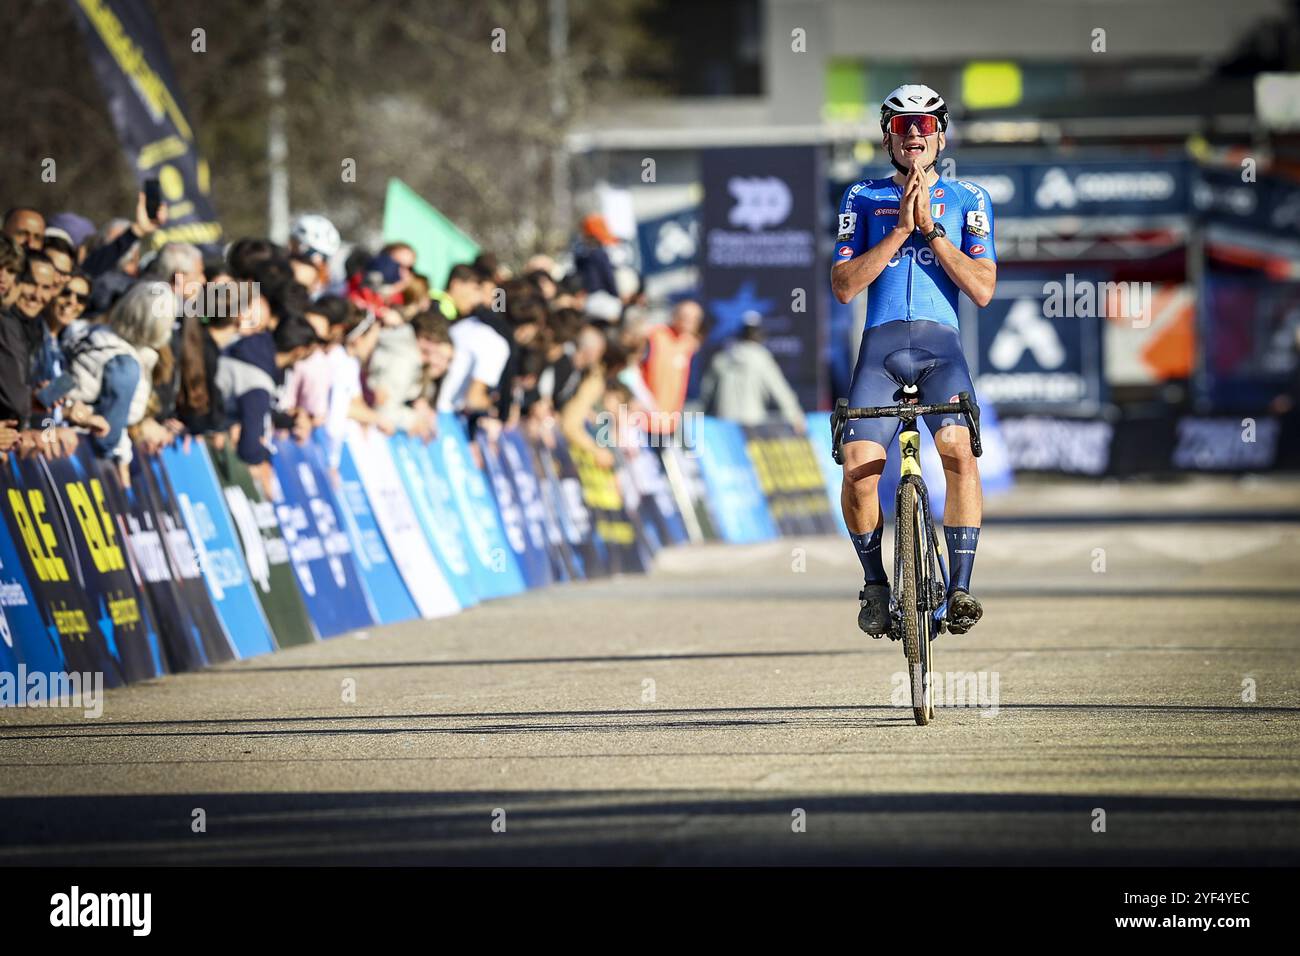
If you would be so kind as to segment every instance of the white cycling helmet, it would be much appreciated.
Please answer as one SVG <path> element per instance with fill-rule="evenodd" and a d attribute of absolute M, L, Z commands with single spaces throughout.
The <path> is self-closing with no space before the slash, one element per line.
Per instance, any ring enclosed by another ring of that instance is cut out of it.
<path fill-rule="evenodd" d="M 946 133 L 948 122 L 948 110 L 945 102 L 938 92 L 927 86 L 919 84 L 906 84 L 898 87 L 885 97 L 880 110 L 880 125 L 883 134 L 888 135 L 890 121 L 893 116 L 901 114 L 934 114 L 938 122 L 940 131 Z M 892 147 L 889 151 L 891 162 L 898 171 L 905 174 L 909 171 L 892 156 Z M 930 169 L 935 168 L 932 162 Z"/>
<path fill-rule="evenodd" d="M 330 220 L 320 214 L 305 214 L 298 217 L 291 226 L 290 238 L 306 251 L 320 254 L 328 260 L 338 253 L 341 243 L 339 232 Z"/>

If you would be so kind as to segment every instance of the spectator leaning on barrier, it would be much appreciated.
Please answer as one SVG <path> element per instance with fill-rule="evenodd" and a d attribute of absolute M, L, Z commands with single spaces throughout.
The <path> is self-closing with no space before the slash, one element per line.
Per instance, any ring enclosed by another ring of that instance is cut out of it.
<path fill-rule="evenodd" d="M 237 329 L 243 334 L 231 338 L 219 356 L 215 385 L 224 405 L 224 414 L 231 424 L 231 436 L 240 459 L 249 465 L 266 489 L 270 490 L 269 467 L 270 449 L 266 442 L 269 438 L 272 399 L 277 387 L 276 348 L 274 338 L 268 329 L 270 308 L 264 296 L 252 293 L 253 285 L 242 287 Z"/>
<path fill-rule="evenodd" d="M 18 280 L 25 270 L 26 255 L 24 249 L 7 236 L 0 236 L 0 309 L 7 308 L 13 304 L 17 297 Z"/>
<path fill-rule="evenodd" d="M 757 425 L 769 419 L 769 403 L 774 403 L 781 414 L 801 434 L 806 427 L 802 408 L 771 353 L 763 344 L 760 314 L 751 311 L 744 316 L 744 328 L 739 336 L 714 355 L 702 379 L 700 397 L 706 413 L 745 425 Z"/>
<path fill-rule="evenodd" d="M 349 277 L 346 296 L 357 308 L 373 312 L 387 327 L 398 327 L 405 320 L 400 310 L 402 303 L 402 293 L 406 284 L 400 264 L 389 256 L 381 253 L 369 259 L 363 270 Z"/>
<path fill-rule="evenodd" d="M 148 216 L 144 193 L 138 192 L 134 221 L 115 219 L 104 226 L 99 244 L 88 252 L 81 268 L 93 281 L 91 313 L 107 312 L 113 304 L 135 281 L 138 275 L 142 246 L 167 220 L 167 203 L 160 204 L 156 221 Z"/>
<path fill-rule="evenodd" d="M 28 364 L 39 348 L 42 338 L 42 326 L 40 315 L 55 295 L 59 285 L 55 268 L 42 253 L 28 253 L 24 273 L 19 279 L 14 308 L 22 322 L 22 328 L 27 347 L 26 355 Z"/>
<path fill-rule="evenodd" d="M 641 367 L 642 373 L 660 411 L 673 416 L 669 421 L 675 420 L 682 410 L 685 401 L 693 358 L 702 343 L 700 335 L 704 317 L 702 306 L 693 300 L 683 300 L 674 307 L 668 324 L 649 326 L 646 331 L 647 352 Z"/>
<path fill-rule="evenodd" d="M 6 212 L 0 231 L 28 252 L 41 252 L 47 223 L 42 214 L 33 207 L 13 207 Z"/>
<path fill-rule="evenodd" d="M 317 214 L 305 214 L 296 218 L 290 229 L 289 252 L 292 259 L 309 267 L 316 274 L 304 283 L 313 297 L 320 294 L 330 282 L 330 262 L 341 248 L 341 239 L 337 229 L 328 218 Z M 305 277 L 300 275 L 299 282 Z"/>
<path fill-rule="evenodd" d="M 33 388 L 38 390 L 57 380 L 65 372 L 65 360 L 59 337 L 73 322 L 81 317 L 89 301 L 90 283 L 84 273 L 74 272 L 64 286 L 41 313 L 42 326 L 42 338 L 32 358 L 31 367 Z M 58 409 L 47 409 L 57 420 L 61 420 Z"/>
<path fill-rule="evenodd" d="M 602 467 L 612 467 L 616 460 L 611 450 L 598 444 L 588 428 L 602 406 L 607 385 L 604 362 L 608 342 L 605 332 L 597 325 L 587 324 L 578 335 L 578 346 L 574 354 L 574 363 L 581 375 L 581 379 L 560 410 L 561 430 L 570 444 L 589 451 L 596 463 Z"/>
<path fill-rule="evenodd" d="M 454 362 L 451 332 L 445 317 L 435 310 L 429 310 L 415 317 L 410 323 L 384 330 L 366 368 L 366 385 L 372 395 L 377 413 L 398 427 L 420 437 L 432 436 L 435 426 L 436 389 L 441 389 L 449 368 Z"/>
<path fill-rule="evenodd" d="M 343 298 L 336 296 L 323 296 L 306 307 L 304 318 L 324 345 L 297 364 L 286 377 L 284 402 L 287 407 L 300 409 L 308 416 L 315 427 L 323 425 L 328 415 L 335 365 L 331 357 L 336 352 L 344 351 L 342 343 L 345 332 L 355 313 L 355 309 Z"/>
<path fill-rule="evenodd" d="M 222 393 L 218 375 L 221 353 L 238 338 L 241 323 L 251 330 L 264 323 L 259 314 L 265 303 L 252 295 L 253 286 L 247 281 L 225 280 L 209 284 L 204 296 L 210 307 L 203 321 L 201 337 L 202 383 L 183 388 L 178 403 L 178 412 L 187 429 L 194 434 L 223 433 L 228 426 L 226 396 Z"/>
<path fill-rule="evenodd" d="M 92 436 L 92 448 L 99 457 L 114 459 L 120 466 L 126 481 L 126 467 L 133 454 L 127 428 L 144 420 L 152 388 L 152 375 L 159 351 L 170 341 L 175 303 L 171 287 L 161 282 L 142 282 L 131 288 L 115 305 L 106 324 L 92 324 L 83 319 L 75 321 L 59 336 L 67 367 L 76 384 L 67 398 L 89 404 L 109 425 L 106 434 Z"/>
<path fill-rule="evenodd" d="M 56 271 L 56 288 L 61 289 L 76 267 L 76 253 L 71 239 L 62 230 L 47 228 L 44 241 L 42 253 L 54 266 Z"/>
<path fill-rule="evenodd" d="M 58 230 L 68 237 L 74 248 L 76 265 L 81 266 L 90 250 L 90 246 L 96 237 L 96 229 L 94 223 L 85 217 L 72 212 L 62 212 L 49 217 L 47 224 L 47 235 L 50 229 Z"/>
<path fill-rule="evenodd" d="M 619 291 L 614 269 L 606 248 L 613 245 L 616 241 L 602 215 L 594 213 L 582 219 L 580 234 L 573 251 L 575 270 L 581 278 L 582 286 L 588 294 L 599 291 L 618 297 Z"/>
<path fill-rule="evenodd" d="M 29 346 L 24 321 L 14 308 L 19 292 L 19 280 L 26 271 L 25 249 L 8 236 L 0 237 L 0 424 L 17 432 L 26 428 L 30 414 L 31 396 L 29 385 Z"/>
<path fill-rule="evenodd" d="M 454 348 L 451 365 L 438 395 L 437 408 L 441 411 L 457 411 L 474 418 L 493 408 L 495 403 L 492 394 L 498 387 L 510 355 L 510 343 L 483 318 L 491 315 L 482 298 L 485 282 L 471 265 L 456 265 L 451 271 L 447 289 L 462 316 L 451 325 L 450 335 Z"/>

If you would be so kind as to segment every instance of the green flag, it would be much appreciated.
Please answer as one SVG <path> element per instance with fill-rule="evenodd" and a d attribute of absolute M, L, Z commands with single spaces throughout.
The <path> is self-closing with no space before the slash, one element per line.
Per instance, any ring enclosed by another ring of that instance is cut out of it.
<path fill-rule="evenodd" d="M 416 270 L 427 277 L 435 290 L 444 290 L 449 271 L 454 265 L 472 261 L 479 251 L 479 246 L 433 206 L 398 178 L 389 179 L 384 209 L 383 234 L 385 243 L 402 241 L 409 244 L 417 251 Z"/>

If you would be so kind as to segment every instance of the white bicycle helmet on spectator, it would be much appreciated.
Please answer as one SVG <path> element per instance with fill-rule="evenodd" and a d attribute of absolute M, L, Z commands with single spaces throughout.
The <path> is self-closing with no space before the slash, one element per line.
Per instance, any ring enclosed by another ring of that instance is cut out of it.
<path fill-rule="evenodd" d="M 305 214 L 296 218 L 291 227 L 290 236 L 304 252 L 319 254 L 328 260 L 337 254 L 341 246 L 341 239 L 338 231 L 330 220 L 320 214 Z"/>

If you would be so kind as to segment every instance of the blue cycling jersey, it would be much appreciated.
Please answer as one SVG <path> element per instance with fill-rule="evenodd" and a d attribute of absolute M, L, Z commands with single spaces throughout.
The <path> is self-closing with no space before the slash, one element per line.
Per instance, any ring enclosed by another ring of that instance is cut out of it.
<path fill-rule="evenodd" d="M 929 243 L 915 231 L 904 243 L 877 278 L 868 286 L 867 329 L 897 320 L 930 320 L 958 328 L 957 312 L 958 288 L 937 261 Z M 834 263 L 844 262 L 859 256 L 881 241 L 897 224 L 902 188 L 889 179 L 861 180 L 846 191 L 840 207 Z M 939 179 L 930 189 L 931 215 L 935 223 L 942 223 L 949 239 L 968 257 L 995 260 L 993 207 L 985 189 L 967 181 Z"/>

